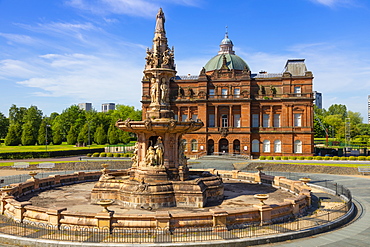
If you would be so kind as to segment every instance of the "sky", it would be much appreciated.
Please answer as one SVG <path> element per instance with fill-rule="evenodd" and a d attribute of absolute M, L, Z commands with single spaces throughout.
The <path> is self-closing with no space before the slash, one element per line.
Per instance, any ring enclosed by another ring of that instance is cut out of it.
<path fill-rule="evenodd" d="M 114 103 L 134 106 L 141 110 L 141 82 L 145 62 L 146 48 L 151 46 L 154 35 L 155 19 L 158 9 L 162 6 L 166 19 L 165 25 L 169 46 L 175 46 L 175 62 L 177 66 L 178 75 L 198 75 L 207 61 L 217 54 L 227 26 L 230 40 L 233 40 L 235 53 L 245 60 L 254 73 L 263 70 L 272 73 L 279 73 L 283 71 L 286 60 L 294 58 L 304 58 L 308 69 L 314 73 L 314 90 L 323 93 L 323 105 L 325 109 L 334 104 L 345 104 L 348 110 L 360 113 L 367 122 L 367 97 L 370 91 L 370 1 L 364 0 L 169 0 L 0 0 L 0 112 L 8 116 L 8 111 L 12 104 L 22 107 L 37 106 L 46 115 L 55 112 L 61 113 L 65 109 L 75 104 L 86 102 L 92 103 L 94 108 L 100 112 L 102 103 Z"/>

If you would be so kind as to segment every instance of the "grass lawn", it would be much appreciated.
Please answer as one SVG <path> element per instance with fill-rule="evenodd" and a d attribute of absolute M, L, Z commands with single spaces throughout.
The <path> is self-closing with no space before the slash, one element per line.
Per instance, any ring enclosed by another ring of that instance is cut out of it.
<path fill-rule="evenodd" d="M 10 152 L 21 152 L 40 151 L 46 151 L 46 149 L 45 145 L 24 146 L 6 146 L 2 143 L 0 147 L 0 152 L 5 152 L 3 153 Z M 53 151 L 72 150 L 85 149 L 89 149 L 89 147 L 77 147 L 73 145 L 62 144 L 60 145 L 48 145 L 47 148 L 48 151 Z M 91 149 L 98 148 L 103 148 L 107 145 L 98 145 L 94 144 L 90 146 Z"/>
<path fill-rule="evenodd" d="M 303 165 L 323 166 L 343 167 L 354 167 L 369 166 L 369 164 L 365 164 L 361 163 L 357 164 L 337 163 L 309 163 L 309 161 L 306 162 L 308 163 L 300 163 L 288 162 L 285 164 Z M 274 162 L 269 161 L 268 163 L 275 163 L 284 164 L 284 161 L 278 161 Z"/>

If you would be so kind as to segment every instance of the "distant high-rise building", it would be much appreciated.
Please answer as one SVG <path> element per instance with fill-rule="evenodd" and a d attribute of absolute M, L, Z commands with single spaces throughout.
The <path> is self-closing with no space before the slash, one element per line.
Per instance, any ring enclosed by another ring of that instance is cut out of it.
<path fill-rule="evenodd" d="M 314 92 L 314 104 L 320 109 L 322 109 L 322 93 L 315 91 Z"/>
<path fill-rule="evenodd" d="M 92 110 L 92 103 L 79 103 L 78 105 L 81 110 L 89 111 Z"/>
<path fill-rule="evenodd" d="M 107 112 L 111 110 L 115 110 L 115 103 L 105 103 L 103 104 L 102 105 L 102 112 Z"/>
<path fill-rule="evenodd" d="M 370 125 L 370 95 L 368 95 L 368 122 Z"/>

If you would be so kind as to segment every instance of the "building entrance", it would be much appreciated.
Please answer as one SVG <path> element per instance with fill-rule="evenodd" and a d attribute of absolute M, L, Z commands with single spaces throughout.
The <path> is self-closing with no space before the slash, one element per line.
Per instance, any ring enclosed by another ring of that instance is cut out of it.
<path fill-rule="evenodd" d="M 227 153 L 229 152 L 229 148 L 228 147 L 229 143 L 227 139 L 223 138 L 221 140 L 220 138 L 219 145 L 219 152 L 222 153 Z"/>

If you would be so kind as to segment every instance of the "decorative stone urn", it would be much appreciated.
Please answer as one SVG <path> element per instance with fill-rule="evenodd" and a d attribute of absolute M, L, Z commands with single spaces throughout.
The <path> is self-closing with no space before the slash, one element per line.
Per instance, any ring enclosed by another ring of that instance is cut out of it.
<path fill-rule="evenodd" d="M 13 189 L 14 188 L 8 185 L 5 186 L 1 188 L 0 189 L 2 192 L 6 193 L 7 196 L 9 196 L 9 191 L 10 193 Z"/>
<path fill-rule="evenodd" d="M 97 204 L 103 207 L 103 208 L 102 212 L 109 213 L 110 211 L 108 210 L 108 206 L 111 206 L 113 204 L 113 200 L 108 199 L 105 199 L 97 201 Z"/>
<path fill-rule="evenodd" d="M 35 179 L 35 177 L 38 173 L 35 171 L 30 171 L 29 174 L 32 178 L 33 179 Z"/>
<path fill-rule="evenodd" d="M 254 197 L 259 200 L 260 200 L 260 205 L 267 205 L 263 202 L 269 198 L 269 195 L 265 194 L 255 194 Z"/>

